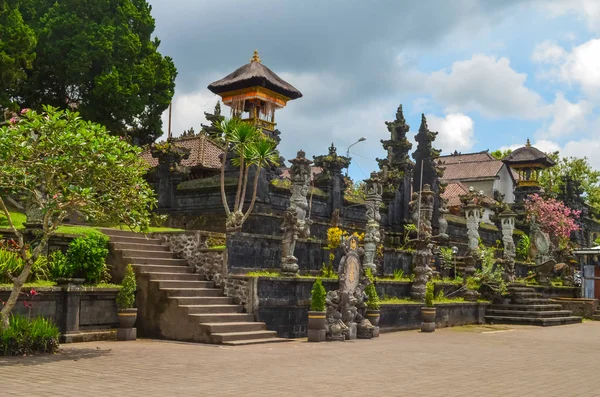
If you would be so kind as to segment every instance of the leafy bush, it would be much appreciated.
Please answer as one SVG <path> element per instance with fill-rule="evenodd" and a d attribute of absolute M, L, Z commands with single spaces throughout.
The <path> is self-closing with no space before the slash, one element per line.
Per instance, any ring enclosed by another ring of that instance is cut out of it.
<path fill-rule="evenodd" d="M 9 275 L 18 276 L 22 271 L 24 267 L 24 262 L 18 253 L 5 249 L 0 248 L 0 284 L 5 283 L 13 283 Z M 49 270 L 47 257 L 43 256 L 39 256 L 33 266 L 28 280 L 32 281 L 47 280 L 51 275 Z"/>
<path fill-rule="evenodd" d="M 49 268 L 52 279 L 55 280 L 59 278 L 73 278 L 74 274 L 75 269 L 74 269 L 68 265 L 67 258 L 63 252 L 58 250 L 51 253 L 49 261 L 50 264 Z"/>
<path fill-rule="evenodd" d="M 311 311 L 317 311 L 321 312 L 325 311 L 325 307 L 326 303 L 325 301 L 326 295 L 326 291 L 324 287 L 320 278 L 317 278 L 313 284 L 311 292 Z"/>
<path fill-rule="evenodd" d="M 404 270 L 402 269 L 395 269 L 394 272 L 393 279 L 396 280 L 400 280 L 404 279 Z"/>
<path fill-rule="evenodd" d="M 13 315 L 10 319 L 8 328 L 0 331 L 0 351 L 5 355 L 20 355 L 36 353 L 55 353 L 58 349 L 58 344 L 59 330 L 52 322 L 42 317 L 39 317 L 31 321 L 25 317 L 17 315 Z"/>
<path fill-rule="evenodd" d="M 434 295 L 434 285 L 432 282 L 428 282 L 426 285 L 425 301 L 425 305 L 428 307 L 433 307 Z"/>
<path fill-rule="evenodd" d="M 519 240 L 516 246 L 516 253 L 519 258 L 523 260 L 527 260 L 529 257 L 531 248 L 531 244 L 530 239 L 528 235 L 523 235 Z"/>
<path fill-rule="evenodd" d="M 117 296 L 116 300 L 117 306 L 121 309 L 126 309 L 134 307 L 135 297 L 135 293 L 137 286 L 136 281 L 135 274 L 131 265 L 127 265 L 126 272 L 125 276 L 123 280 L 122 287 Z"/>
<path fill-rule="evenodd" d="M 86 236 L 79 237 L 72 241 L 69 246 L 66 255 L 59 251 L 53 252 L 50 257 L 50 273 L 53 278 L 81 278 L 85 279 L 87 283 L 96 284 L 102 281 L 107 281 L 108 270 L 105 261 L 108 254 L 108 237 L 99 233 L 92 233 Z"/>
<path fill-rule="evenodd" d="M 367 278 L 368 278 L 369 282 L 365 289 L 365 293 L 367 296 L 367 308 L 370 310 L 379 310 L 380 306 L 380 301 L 378 296 L 376 290 L 374 282 L 374 277 L 370 269 L 367 269 L 365 272 Z"/>

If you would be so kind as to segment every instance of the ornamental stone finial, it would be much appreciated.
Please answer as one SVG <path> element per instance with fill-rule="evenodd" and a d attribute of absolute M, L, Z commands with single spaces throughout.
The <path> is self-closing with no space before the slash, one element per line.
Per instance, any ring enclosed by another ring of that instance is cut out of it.
<path fill-rule="evenodd" d="M 261 63 L 262 61 L 258 53 L 258 50 L 254 50 L 254 52 L 252 58 L 250 59 L 251 63 L 256 62 Z"/>

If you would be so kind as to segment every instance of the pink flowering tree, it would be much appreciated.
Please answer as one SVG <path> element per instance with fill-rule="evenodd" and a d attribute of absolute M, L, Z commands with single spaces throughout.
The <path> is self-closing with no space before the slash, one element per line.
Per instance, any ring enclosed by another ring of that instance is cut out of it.
<path fill-rule="evenodd" d="M 527 211 L 528 221 L 535 217 L 536 222 L 540 225 L 541 230 L 548 234 L 554 245 L 562 249 L 567 246 L 572 233 L 578 231 L 580 228 L 575 219 L 580 216 L 581 211 L 572 210 L 562 202 L 551 198 L 545 199 L 537 194 L 530 195 L 524 204 Z"/>
<path fill-rule="evenodd" d="M 13 287 L 11 294 L 0 312 L 0 330 L 8 326 L 9 315 L 17 300 L 34 264 L 47 246 L 49 240 L 68 214 L 77 211 L 92 222 L 103 224 L 125 224 L 134 229 L 143 230 L 147 228 L 150 218 L 150 212 L 156 202 L 154 193 L 144 179 L 147 166 L 139 155 L 141 150 L 116 137 L 109 134 L 103 126 L 82 120 L 77 113 L 46 107 L 42 113 L 25 110 L 8 124 L 0 128 L 0 214 L 5 217 L 15 238 L 11 248 L 24 263 L 20 274 L 9 274 Z M 6 204 L 8 197 L 16 198 L 36 216 L 39 227 L 26 240 L 21 225 L 14 223 Z"/>

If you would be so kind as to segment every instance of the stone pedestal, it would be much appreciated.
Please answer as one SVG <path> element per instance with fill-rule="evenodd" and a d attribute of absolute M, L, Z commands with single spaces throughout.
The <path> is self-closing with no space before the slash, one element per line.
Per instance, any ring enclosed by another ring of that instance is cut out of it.
<path fill-rule="evenodd" d="M 326 340 L 326 333 L 325 329 L 315 330 L 317 329 L 308 329 L 308 342 L 321 342 Z"/>
<path fill-rule="evenodd" d="M 426 323 L 421 323 L 421 332 L 434 332 L 436 327 L 434 326 L 436 325 L 435 322 L 430 322 Z"/>
<path fill-rule="evenodd" d="M 118 328 L 117 331 L 117 340 L 120 341 L 129 341 L 136 340 L 137 336 L 137 329 L 135 328 Z"/>
<path fill-rule="evenodd" d="M 375 326 L 374 330 L 373 331 L 373 337 L 379 337 L 380 333 L 380 329 L 379 326 Z"/>
<path fill-rule="evenodd" d="M 347 338 L 349 340 L 353 340 L 357 339 L 357 325 L 356 323 L 352 323 L 348 325 Z"/>

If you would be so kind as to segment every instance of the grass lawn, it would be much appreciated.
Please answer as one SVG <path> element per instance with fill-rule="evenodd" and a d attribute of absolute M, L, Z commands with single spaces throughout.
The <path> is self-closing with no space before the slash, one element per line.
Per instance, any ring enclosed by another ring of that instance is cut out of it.
<path fill-rule="evenodd" d="M 62 225 L 57 228 L 56 234 L 87 235 L 94 233 L 101 233 L 101 227 L 91 226 L 80 226 Z M 14 225 L 19 229 L 24 229 L 24 224 L 26 221 L 26 215 L 19 212 L 10 212 Z M 150 227 L 147 233 L 160 232 L 182 231 L 182 229 L 169 228 L 165 227 Z M 0 214 L 0 228 L 10 228 L 7 218 L 4 215 Z M 125 230 L 130 230 L 128 227 L 123 225 L 124 226 L 108 227 L 106 228 L 111 228 Z"/>

